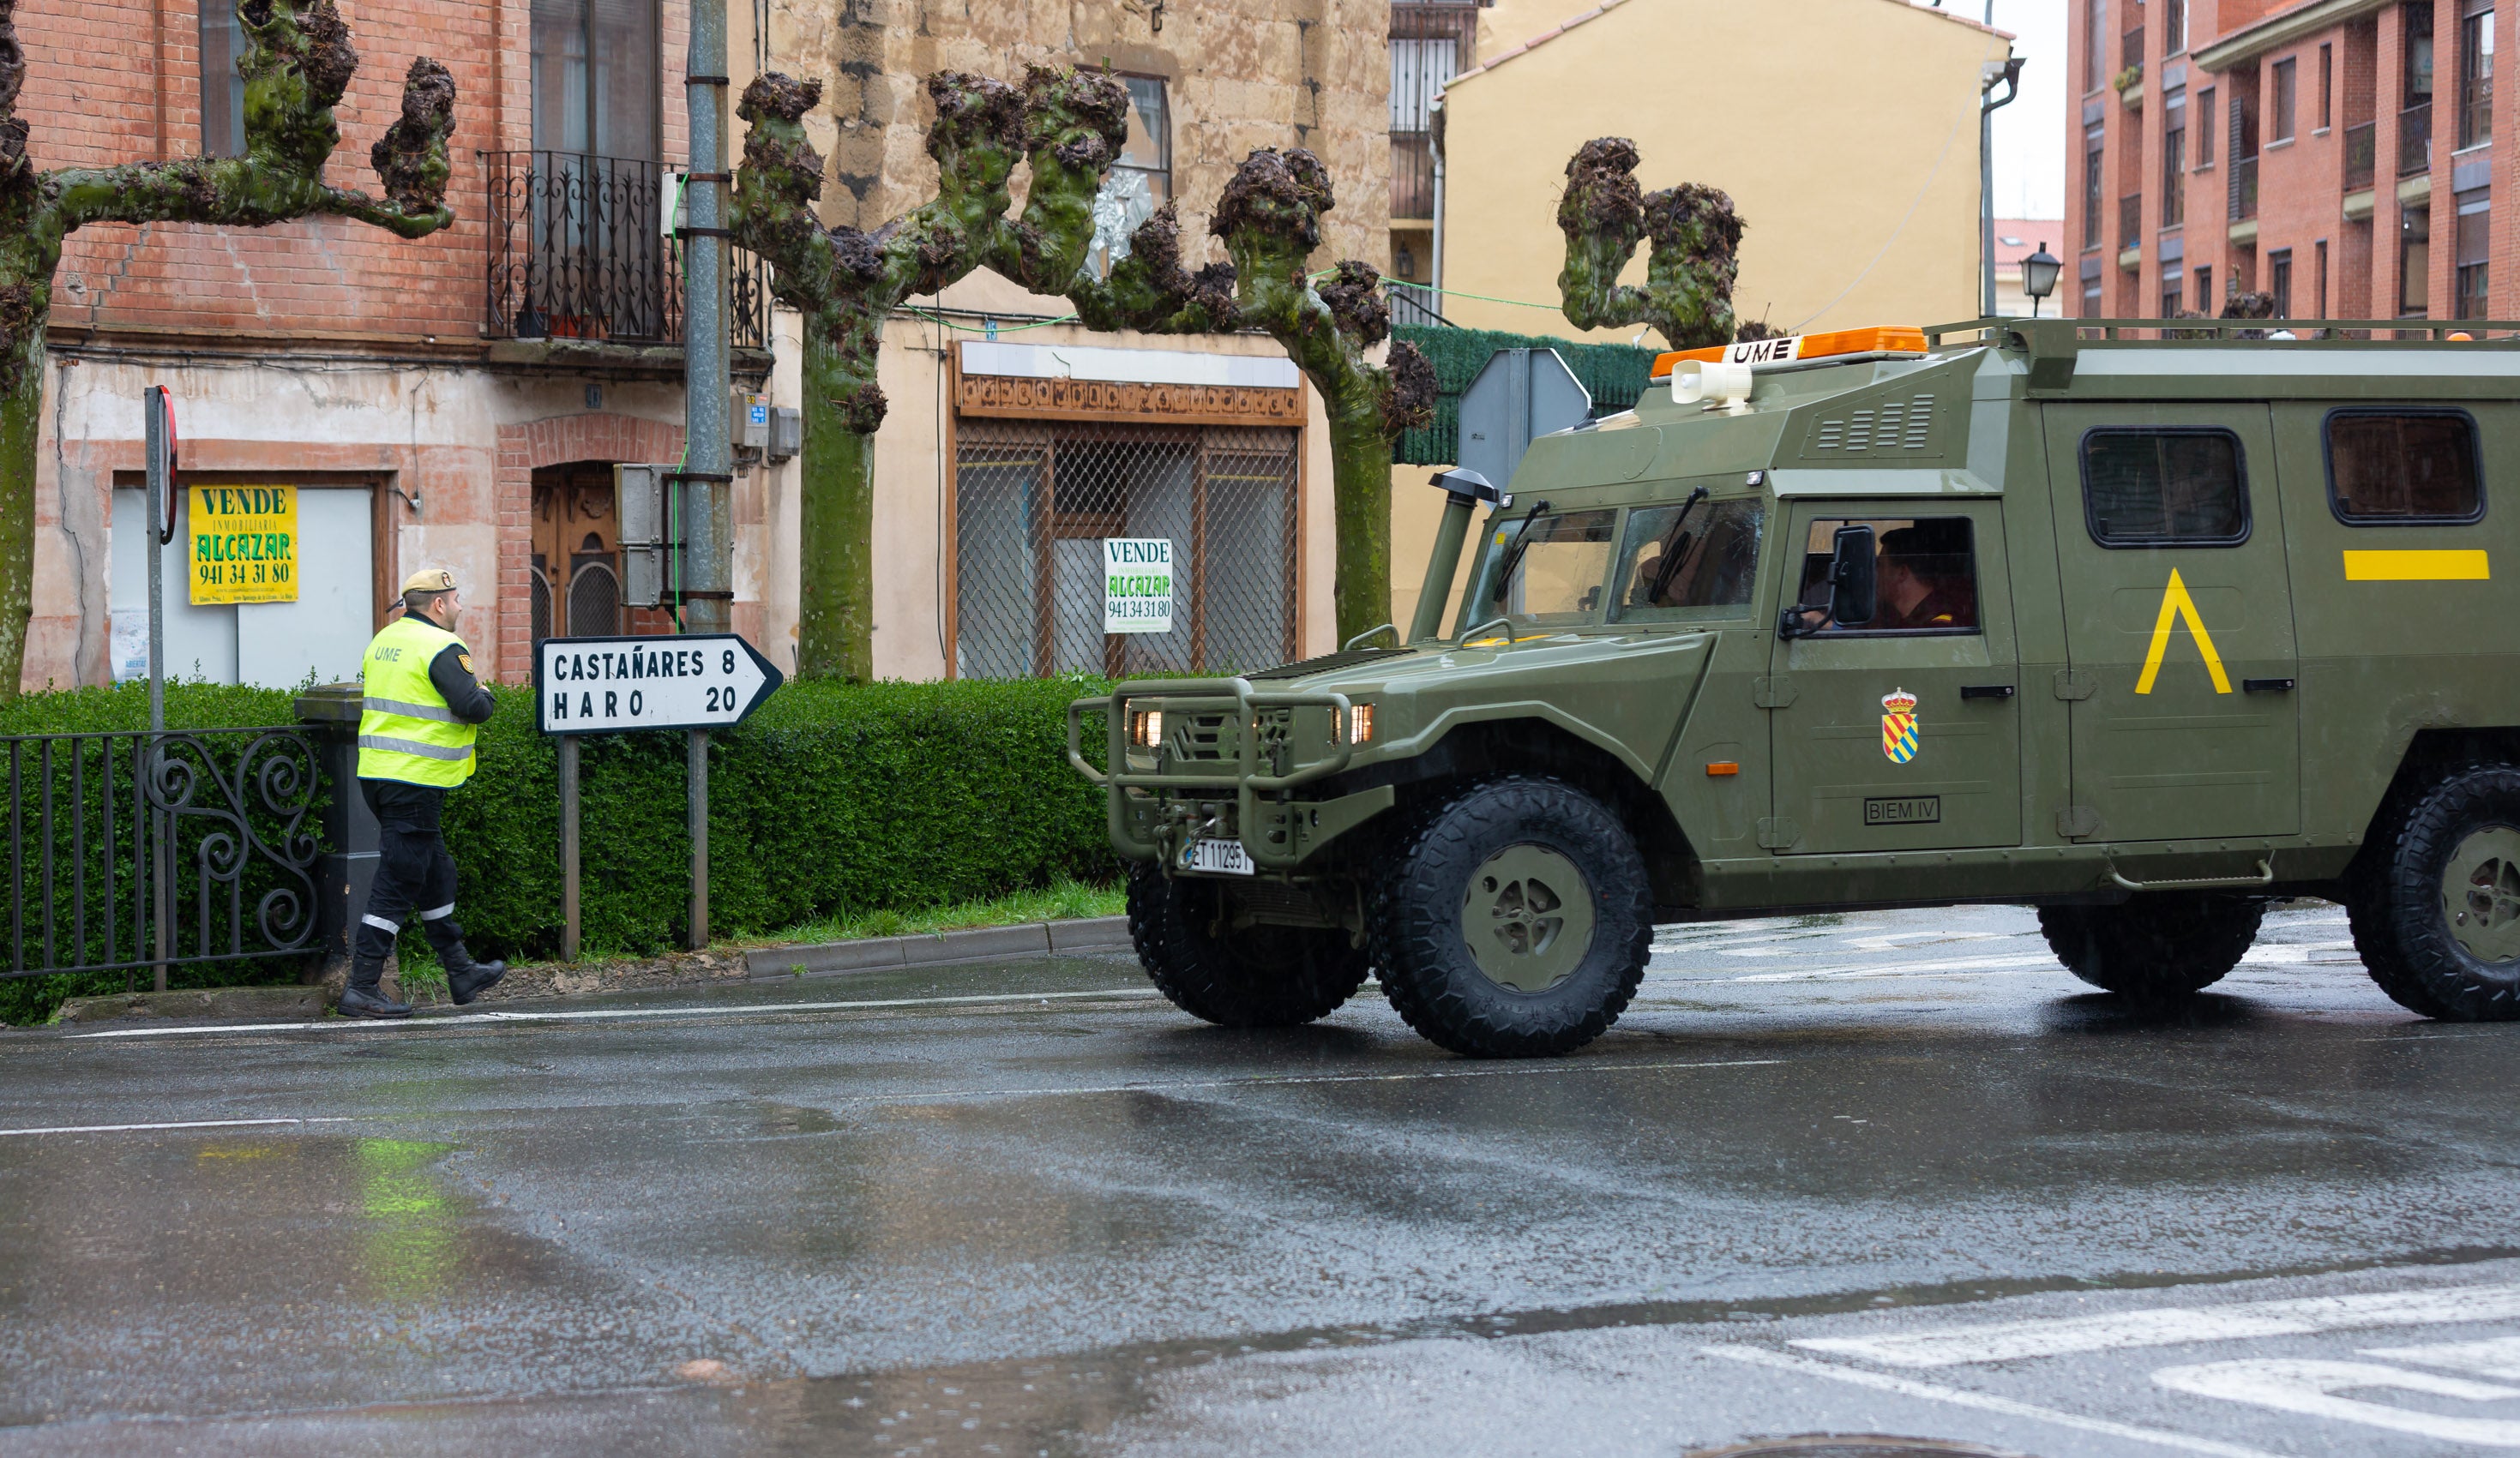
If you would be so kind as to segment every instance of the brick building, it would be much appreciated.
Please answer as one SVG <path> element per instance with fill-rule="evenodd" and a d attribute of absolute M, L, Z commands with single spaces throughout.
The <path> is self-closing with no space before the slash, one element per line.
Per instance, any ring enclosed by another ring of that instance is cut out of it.
<path fill-rule="evenodd" d="M 307 221 L 257 231 L 172 225 L 83 229 L 64 253 L 51 322 L 27 686 L 101 683 L 131 670 L 133 630 L 145 619 L 140 392 L 154 383 L 175 394 L 186 482 L 298 485 L 305 575 L 297 603 L 194 607 L 170 576 L 169 659 L 186 676 L 282 685 L 347 674 L 407 572 L 444 564 L 468 587 L 463 630 L 497 678 L 524 679 L 537 634 L 664 631 L 661 618 L 621 608 L 610 464 L 679 458 L 684 408 L 680 262 L 669 211 L 685 154 L 686 0 L 344 0 L 362 65 L 341 106 L 334 180 L 373 189 L 365 153 L 397 110 L 402 73 L 416 55 L 435 56 L 458 80 L 450 230 L 411 243 L 343 220 Z M 1328 638 L 1329 511 L 1309 505 L 1329 480 L 1319 403 L 1267 339 L 1119 339 L 1044 322 L 1068 310 L 984 274 L 923 300 L 889 329 L 882 382 L 895 407 L 878 448 L 878 670 L 903 678 L 1104 666 L 1112 652 L 1068 588 L 1091 536 L 1179 532 L 1190 551 L 1181 640 L 1130 645 L 1156 666 L 1301 650 Z M 1016 77 L 1027 61 L 1114 66 L 1138 102 L 1130 149 L 1105 195 L 1110 248 L 1152 205 L 1177 197 L 1193 240 L 1234 165 L 1254 146 L 1311 145 L 1331 163 L 1339 202 L 1323 254 L 1381 259 L 1387 244 L 1386 41 L 1380 9 L 1355 0 L 1249 0 L 1173 11 L 1129 0 L 1077 19 L 983 6 L 949 23 L 902 0 L 735 0 L 729 7 L 734 90 L 765 66 L 824 80 L 828 99 L 808 124 L 830 163 L 825 220 L 870 226 L 930 196 L 922 74 L 948 66 Z M 233 152 L 243 140 L 235 19 L 213 0 L 46 0 L 21 7 L 31 155 L 46 168 Z M 788 663 L 797 594 L 794 465 L 754 457 L 738 466 L 735 627 Z M 738 252 L 730 324 L 738 378 L 794 406 L 794 318 L 769 306 L 758 266 Z"/>
<path fill-rule="evenodd" d="M 2192 310 L 2215 314 L 2235 291 L 2268 291 L 2279 316 L 2305 318 L 2510 318 L 2520 283 L 2508 257 L 2514 228 L 2495 226 L 2496 150 L 2510 156 L 2516 143 L 2497 140 L 2497 36 L 2513 24 L 2514 0 L 2069 0 L 2070 128 L 2065 270 L 2058 290 L 2067 312 L 2083 317 L 2158 317 Z M 2499 131 L 2516 124 L 2506 105 Z"/>

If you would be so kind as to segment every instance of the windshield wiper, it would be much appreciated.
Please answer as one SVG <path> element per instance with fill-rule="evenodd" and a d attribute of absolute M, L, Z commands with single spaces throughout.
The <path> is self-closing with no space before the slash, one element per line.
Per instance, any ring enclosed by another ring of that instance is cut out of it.
<path fill-rule="evenodd" d="M 1522 522 L 1513 541 L 1508 547 L 1496 579 L 1500 596 L 1504 593 L 1527 544 L 1527 540 L 1533 528 L 1551 509 L 1552 504 L 1545 499 L 1537 503 Z"/>
<path fill-rule="evenodd" d="M 1672 544 L 1657 566 L 1642 605 L 1648 607 L 1658 606 L 1662 595 L 1684 559 L 1686 543 L 1681 533 L 1696 507 L 1709 497 L 1709 489 L 1702 485 L 1691 490 L 1666 541 Z"/>

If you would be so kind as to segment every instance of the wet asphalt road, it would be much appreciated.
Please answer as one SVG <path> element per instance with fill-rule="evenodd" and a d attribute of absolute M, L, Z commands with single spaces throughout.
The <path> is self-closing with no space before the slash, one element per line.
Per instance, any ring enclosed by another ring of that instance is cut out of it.
<path fill-rule="evenodd" d="M 1317 1028 L 1265 1036 L 1205 1029 L 1149 995 L 1131 962 L 1075 959 L 550 1004 L 557 1014 L 143 1037 L 0 1036 L 0 1453 L 1678 1453 L 1759 1435 L 1880 1431 L 2041 1454 L 2482 1453 L 2520 1447 L 2520 1026 L 2429 1025 L 2400 1012 L 2364 977 L 2330 906 L 2275 913 L 2250 961 L 2181 1020 L 2140 1023 L 2054 967 L 2024 911 L 1984 909 L 1665 929 L 1644 993 L 1616 1030 L 1581 1055 L 1538 1064 L 1469 1064 L 1420 1043 L 1371 992 Z"/>

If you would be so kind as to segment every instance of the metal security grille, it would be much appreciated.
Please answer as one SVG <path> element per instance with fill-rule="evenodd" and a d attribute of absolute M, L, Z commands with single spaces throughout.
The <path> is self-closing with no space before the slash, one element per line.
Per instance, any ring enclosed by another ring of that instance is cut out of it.
<path fill-rule="evenodd" d="M 1018 678 L 1073 671 L 1120 675 L 1165 672 L 1246 672 L 1276 665 L 1295 656 L 1298 432 L 1291 428 L 1134 426 L 965 420 L 958 425 L 956 511 L 956 673 L 964 678 Z M 1103 634 L 1102 540 L 1111 537 L 1163 538 L 1174 543 L 1174 611 L 1168 634 Z"/>

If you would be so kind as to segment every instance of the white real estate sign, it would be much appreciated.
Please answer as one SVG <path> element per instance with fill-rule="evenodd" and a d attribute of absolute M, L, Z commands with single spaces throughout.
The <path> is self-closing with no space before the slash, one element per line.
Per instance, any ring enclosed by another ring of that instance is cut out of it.
<path fill-rule="evenodd" d="M 1167 539 L 1104 539 L 1104 634 L 1161 634 L 1173 631 L 1173 544 Z"/>
<path fill-rule="evenodd" d="M 784 682 L 782 673 L 740 636 L 729 634 L 543 640 L 538 648 L 536 679 L 539 729 L 547 734 L 581 734 L 642 729 L 720 729 L 736 725 Z"/>

